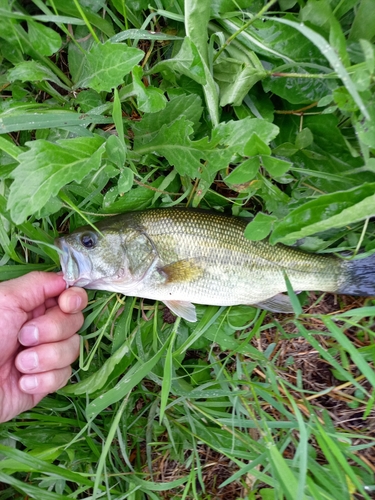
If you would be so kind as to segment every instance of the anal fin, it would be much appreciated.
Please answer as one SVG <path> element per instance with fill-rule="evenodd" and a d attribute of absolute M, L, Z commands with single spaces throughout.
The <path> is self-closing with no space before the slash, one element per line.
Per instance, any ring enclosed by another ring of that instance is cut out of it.
<path fill-rule="evenodd" d="M 262 308 L 272 312 L 281 313 L 294 313 L 292 305 L 288 296 L 283 294 L 278 294 L 264 301 L 252 305 Z"/>
<path fill-rule="evenodd" d="M 163 300 L 164 304 L 174 313 L 187 321 L 192 322 L 197 322 L 196 310 L 194 305 L 190 302 L 185 301 L 167 300 Z"/>

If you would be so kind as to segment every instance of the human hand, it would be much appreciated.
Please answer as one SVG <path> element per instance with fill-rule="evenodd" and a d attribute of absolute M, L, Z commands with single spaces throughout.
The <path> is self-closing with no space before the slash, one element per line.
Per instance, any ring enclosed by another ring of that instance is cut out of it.
<path fill-rule="evenodd" d="M 81 288 L 73 287 L 68 289 L 62 276 L 52 273 L 32 272 L 23 277 L 0 283 L 0 423 L 8 420 L 34 406 L 49 393 L 57 390 L 66 384 L 71 374 L 71 364 L 79 355 L 79 336 L 75 334 L 83 324 L 83 316 L 81 311 L 87 304 L 87 293 Z"/>

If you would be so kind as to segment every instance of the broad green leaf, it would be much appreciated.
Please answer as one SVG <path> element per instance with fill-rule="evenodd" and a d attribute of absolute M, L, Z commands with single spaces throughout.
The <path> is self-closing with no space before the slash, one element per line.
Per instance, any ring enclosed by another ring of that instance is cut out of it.
<path fill-rule="evenodd" d="M 233 336 L 234 332 L 251 323 L 256 314 L 256 309 L 249 306 L 235 306 L 226 310 L 225 315 L 213 316 L 216 320 L 213 322 L 208 323 L 208 328 L 204 332 L 204 337 L 211 341 L 219 344 L 222 350 L 232 350 L 240 352 L 252 352 L 253 348 L 246 343 L 246 345 L 242 344 L 240 340 Z M 190 342 L 194 335 L 195 329 L 190 338 L 189 336 L 188 342 Z"/>
<path fill-rule="evenodd" d="M 206 75 L 202 60 L 197 48 L 196 47 L 189 37 L 185 37 L 180 50 L 177 55 L 173 58 L 162 61 L 156 64 L 152 69 L 152 73 L 167 71 L 174 71 L 180 74 L 186 75 L 198 83 L 202 85 L 206 84 Z"/>
<path fill-rule="evenodd" d="M 335 51 L 330 45 L 322 36 L 305 25 L 294 22 L 284 18 L 275 18 L 274 21 L 278 23 L 285 24 L 294 28 L 297 30 L 312 42 L 321 52 L 327 59 L 331 65 L 333 69 L 337 74 L 357 104 L 360 110 L 366 119 L 369 119 L 369 115 L 361 97 L 355 87 L 347 71 L 343 65 L 339 57 Z"/>
<path fill-rule="evenodd" d="M 259 241 L 267 237 L 271 231 L 273 225 L 276 218 L 272 216 L 258 212 L 252 221 L 247 225 L 244 233 L 246 238 L 252 241 Z"/>
<path fill-rule="evenodd" d="M 116 165 L 119 169 L 123 168 L 126 158 L 126 147 L 123 141 L 116 135 L 112 135 L 107 139 L 105 147 L 107 155 L 110 161 Z"/>
<path fill-rule="evenodd" d="M 313 142 L 313 135 L 310 129 L 308 128 L 304 128 L 304 129 L 300 131 L 297 135 L 295 143 L 296 148 L 301 149 L 303 149 L 309 147 Z"/>
<path fill-rule="evenodd" d="M 118 86 L 123 83 L 123 79 L 144 56 L 144 52 L 136 48 L 129 47 L 123 44 L 113 44 L 107 42 L 104 44 L 94 44 L 86 57 L 82 71 L 80 81 L 76 83 L 75 88 L 89 87 L 99 92 L 104 91 L 110 92 L 113 88 Z"/>
<path fill-rule="evenodd" d="M 181 118 L 183 114 L 187 121 L 192 122 L 195 128 L 198 124 L 203 111 L 202 102 L 199 96 L 193 94 L 191 95 L 183 95 L 175 97 L 172 100 L 168 101 L 165 108 L 157 113 L 150 115 L 146 114 L 140 122 L 135 122 L 132 126 L 135 136 L 135 149 L 141 144 L 149 142 L 156 136 L 163 125 L 168 125 Z"/>
<path fill-rule="evenodd" d="M 26 110 L 26 112 L 16 108 L 13 110 L 0 114 L 0 134 L 23 130 L 33 130 L 53 128 L 66 128 L 74 126 L 83 127 L 93 123 L 113 123 L 112 118 L 99 115 L 82 114 L 71 111 L 66 111 L 61 109 L 38 111 Z"/>
<path fill-rule="evenodd" d="M 243 46 L 255 52 L 258 57 L 265 56 L 279 64 L 280 60 L 286 63 L 296 65 L 297 62 L 303 62 L 308 61 L 314 64 L 324 65 L 324 57 L 316 47 L 310 41 L 295 30 L 288 26 L 280 26 L 277 22 L 278 18 L 268 18 L 263 17 L 262 20 L 257 20 L 246 30 L 237 35 L 236 40 L 240 42 Z M 231 35 L 237 32 L 243 25 L 243 20 L 238 17 L 221 19 L 220 23 Z"/>
<path fill-rule="evenodd" d="M 314 142 L 310 147 L 310 151 L 305 149 L 298 152 L 292 156 L 293 163 L 300 173 L 297 177 L 303 176 L 308 182 L 319 190 L 326 193 L 332 193 L 338 190 L 348 189 L 356 186 L 360 186 L 363 182 L 375 182 L 375 176 L 367 172 L 361 173 L 360 168 L 363 166 L 363 159 L 357 157 L 353 157 L 352 153 L 348 150 L 347 143 L 340 129 L 338 118 L 333 115 L 322 115 L 318 116 L 309 116 L 304 119 L 304 125 L 310 129 L 314 138 Z M 296 129 L 291 130 L 291 138 L 294 143 L 298 128 L 296 125 Z M 287 124 L 283 122 L 279 123 L 282 134 L 287 128 Z M 359 168 L 359 173 L 353 173 Z M 350 175 L 346 176 L 346 172 L 350 172 Z M 307 172 L 304 177 L 303 171 Z M 283 156 L 282 152 L 279 156 Z"/>
<path fill-rule="evenodd" d="M 222 16 L 226 13 L 230 12 L 231 14 L 235 9 L 235 7 L 241 9 L 245 9 L 249 7 L 248 0 L 213 0 L 210 2 L 211 6 L 211 16 L 220 18 Z"/>
<path fill-rule="evenodd" d="M 169 126 L 164 125 L 156 136 L 152 141 L 137 148 L 135 152 L 142 155 L 155 152 L 162 156 L 166 157 L 171 165 L 175 166 L 180 175 L 187 175 L 193 178 L 201 176 L 202 165 L 201 160 L 207 161 L 207 171 L 217 171 L 225 167 L 228 163 L 232 155 L 231 151 L 227 149 L 218 150 L 205 138 L 199 141 L 194 142 L 190 138 L 193 132 L 192 124 L 182 117 Z"/>
<path fill-rule="evenodd" d="M 371 41 L 375 35 L 375 13 L 374 4 L 373 0 L 361 0 L 355 16 L 353 24 L 352 24 L 349 36 L 349 39 L 358 41 L 362 39 L 362 40 L 366 40 Z"/>
<path fill-rule="evenodd" d="M 215 79 L 218 83 L 220 88 L 220 104 L 222 107 L 232 103 L 235 106 L 239 106 L 252 87 L 259 81 L 265 78 L 269 74 L 264 70 L 262 70 L 251 65 L 242 63 L 241 61 L 232 61 L 229 59 L 225 59 L 214 65 L 214 73 Z"/>
<path fill-rule="evenodd" d="M 292 167 L 292 163 L 287 161 L 272 157 L 273 156 L 262 155 L 262 163 L 264 167 L 269 173 L 273 177 L 279 177 L 283 175 Z"/>
<path fill-rule="evenodd" d="M 58 32 L 48 27 L 34 21 L 28 21 L 28 33 L 30 42 L 35 50 L 41 54 L 46 56 L 50 56 L 55 53 L 60 49 L 62 43 L 61 38 Z"/>
<path fill-rule="evenodd" d="M 103 101 L 100 94 L 92 89 L 82 90 L 77 96 L 75 101 L 79 106 L 78 112 L 80 110 L 85 113 L 89 112 L 93 109 L 102 105 L 103 105 Z"/>
<path fill-rule="evenodd" d="M 263 155 L 269 155 L 271 154 L 271 150 L 267 144 L 262 140 L 260 138 L 256 133 L 253 133 L 245 146 L 244 150 L 244 154 L 247 156 Z"/>
<path fill-rule="evenodd" d="M 137 97 L 138 102 L 138 106 L 140 110 L 146 113 L 155 113 L 165 108 L 167 101 L 162 90 L 152 86 L 145 86 L 141 78 L 143 74 L 142 68 L 136 65 L 133 69 L 133 85 L 134 91 Z"/>
<path fill-rule="evenodd" d="M 126 195 L 113 202 L 109 200 L 108 204 L 105 197 L 102 211 L 105 213 L 112 213 L 125 212 L 137 210 L 141 210 L 149 206 L 155 194 L 154 188 L 158 188 L 163 179 L 161 175 L 154 182 L 150 184 L 149 188 L 142 186 L 137 187 L 127 192 Z"/>
<path fill-rule="evenodd" d="M 281 144 L 274 149 L 272 151 L 273 154 L 277 156 L 292 157 L 298 150 L 298 148 L 293 144 L 289 142 L 286 142 Z"/>
<path fill-rule="evenodd" d="M 207 42 L 208 40 L 207 27 L 210 17 L 210 11 L 211 9 L 210 2 L 203 2 L 200 0 L 190 0 L 185 3 L 185 27 L 186 33 L 194 44 L 199 52 L 204 62 L 207 64 L 208 60 L 208 47 Z"/>
<path fill-rule="evenodd" d="M 233 151 L 246 156 L 250 146 L 254 133 L 266 145 L 270 143 L 279 133 L 279 128 L 275 125 L 265 120 L 257 118 L 248 118 L 236 121 L 230 121 L 226 123 L 221 123 L 217 129 L 217 132 L 222 138 L 221 142 L 229 146 L 233 147 Z"/>
<path fill-rule="evenodd" d="M 259 171 L 260 163 L 259 157 L 256 157 L 248 159 L 243 162 L 236 167 L 228 176 L 224 178 L 224 181 L 229 184 L 233 184 L 238 185 L 246 183 L 254 179 Z"/>
<path fill-rule="evenodd" d="M 372 79 L 372 75 L 368 70 L 367 68 L 356 68 L 352 75 L 352 79 L 354 84 L 356 88 L 359 92 L 363 92 L 369 89 L 371 85 Z"/>
<path fill-rule="evenodd" d="M 349 60 L 346 48 L 346 41 L 340 24 L 333 13 L 330 5 L 328 2 L 324 2 L 313 0 L 309 0 L 305 6 L 301 11 L 301 20 L 319 27 L 327 36 L 329 32 L 329 39 L 330 43 L 337 53 L 345 66 L 349 66 Z"/>
<path fill-rule="evenodd" d="M 104 138 L 96 137 L 94 138 L 81 138 L 66 140 L 59 140 L 56 145 L 40 139 L 26 144 L 31 148 L 18 156 L 20 164 L 12 173 L 14 180 L 10 189 L 8 205 L 13 221 L 17 224 L 22 223 L 27 217 L 43 207 L 50 197 L 56 195 L 63 186 L 74 180 L 79 183 L 90 171 L 94 171 L 99 167 L 103 149 Z"/>
<path fill-rule="evenodd" d="M 116 128 L 118 141 L 120 142 L 123 150 L 123 153 L 120 153 L 120 159 L 122 154 L 126 154 L 126 146 L 124 136 L 124 126 L 122 112 L 121 101 L 119 95 L 118 88 L 114 88 L 114 93 L 112 113 L 113 120 Z M 124 157 L 122 163 L 126 160 Z M 118 164 L 119 167 L 119 163 Z"/>
<path fill-rule="evenodd" d="M 292 244 L 297 240 L 315 233 L 331 229 L 349 225 L 375 215 L 375 183 L 363 185 L 347 191 L 339 191 L 332 194 L 323 195 L 316 199 L 309 201 L 296 209 L 278 223 L 275 223 L 275 228 L 270 238 L 272 244 L 279 242 L 286 244 Z"/>
<path fill-rule="evenodd" d="M 363 122 L 358 121 L 356 125 L 357 134 L 359 139 L 365 144 L 371 148 L 375 149 L 375 111 L 372 107 L 369 110 L 370 120 Z"/>
<path fill-rule="evenodd" d="M 292 104 L 301 104 L 314 102 L 319 100 L 332 92 L 337 85 L 337 81 L 320 78 L 309 78 L 309 75 L 318 71 L 309 71 L 300 66 L 288 67 L 288 71 L 286 75 L 291 72 L 292 76 L 278 76 L 276 70 L 274 75 L 264 79 L 262 83 L 265 92 L 272 92 L 286 100 Z M 293 73 L 297 75 L 301 76 L 293 76 Z M 304 77 L 301 75 L 307 75 Z"/>
<path fill-rule="evenodd" d="M 170 164 L 175 166 L 177 171 L 182 175 L 188 175 L 192 177 L 202 177 L 209 180 L 213 174 L 227 166 L 232 155 L 236 153 L 243 155 L 245 147 L 253 133 L 256 132 L 262 141 L 266 143 L 271 141 L 278 134 L 278 128 L 274 125 L 263 120 L 248 118 L 238 121 L 231 121 L 227 123 L 221 123 L 213 132 L 211 140 L 206 137 L 194 142 L 190 138 L 193 132 L 192 124 L 182 117 L 169 126 L 164 125 L 152 141 L 135 147 L 134 151 L 142 155 L 155 152 L 167 158 Z M 218 144 L 223 146 L 217 149 Z M 201 159 L 205 162 L 204 168 Z"/>
<path fill-rule="evenodd" d="M 203 90 L 209 116 L 214 128 L 219 124 L 219 99 L 217 86 L 213 78 L 211 70 L 209 67 L 208 48 L 207 42 L 208 36 L 208 24 L 210 17 L 210 3 L 199 0 L 190 0 L 185 2 L 185 30 L 187 35 L 198 52 L 200 57 L 205 77 L 205 83 L 203 83 Z"/>
<path fill-rule="evenodd" d="M 361 47 L 363 52 L 365 56 L 366 64 L 367 70 L 368 68 L 369 73 L 373 74 L 375 70 L 375 47 L 369 41 L 361 39 L 360 42 Z"/>
<path fill-rule="evenodd" d="M 66 89 L 70 89 L 48 68 L 47 68 L 42 64 L 33 60 L 25 61 L 15 65 L 12 69 L 8 71 L 8 75 L 9 81 L 13 82 L 17 80 L 24 82 L 28 81 L 35 82 L 47 80 L 52 81 L 61 87 Z"/>
<path fill-rule="evenodd" d="M 358 107 L 354 100 L 346 88 L 340 85 L 333 93 L 333 97 L 334 101 L 337 105 L 338 108 L 342 111 L 351 113 L 357 111 Z"/>
<path fill-rule="evenodd" d="M 119 177 L 118 182 L 118 191 L 121 195 L 128 192 L 132 187 L 134 178 L 134 174 L 132 170 L 130 168 L 126 167 L 122 170 L 122 171 Z"/>
<path fill-rule="evenodd" d="M 217 127 L 219 124 L 219 97 L 217 84 L 216 84 L 209 68 L 207 64 L 203 60 L 203 66 L 205 74 L 206 79 L 206 83 L 203 85 L 203 89 L 208 112 L 210 121 L 212 122 L 213 127 Z"/>

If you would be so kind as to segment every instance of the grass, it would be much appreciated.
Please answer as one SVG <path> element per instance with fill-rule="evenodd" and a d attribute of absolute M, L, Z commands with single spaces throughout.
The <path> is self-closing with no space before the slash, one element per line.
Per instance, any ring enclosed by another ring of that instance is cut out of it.
<path fill-rule="evenodd" d="M 57 235 L 109 214 L 153 207 L 193 206 L 255 217 L 246 230 L 247 237 L 298 245 L 310 252 L 374 253 L 374 208 L 375 198 L 374 29 L 369 1 L 269 1 L 122 1 L 35 0 L 31 2 L 0 2 L 0 280 L 6 280 L 36 269 L 57 271 L 59 258 L 52 245 Z M 198 307 L 198 322 L 193 325 L 173 318 L 161 304 L 90 290 L 79 361 L 69 386 L 43 400 L 37 407 L 0 427 L 0 498 L 144 500 L 148 499 L 351 500 L 372 499 L 375 491 L 374 416 L 374 301 L 326 294 L 291 294 L 297 315 L 274 315 L 248 307 Z"/>

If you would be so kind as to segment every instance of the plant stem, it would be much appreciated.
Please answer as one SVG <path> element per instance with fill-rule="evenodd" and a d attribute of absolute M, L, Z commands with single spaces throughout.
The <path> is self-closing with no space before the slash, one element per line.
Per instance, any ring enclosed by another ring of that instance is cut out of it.
<path fill-rule="evenodd" d="M 230 36 L 219 50 L 214 57 L 214 62 L 221 54 L 231 42 L 233 40 L 243 31 L 246 29 L 258 19 L 266 12 L 267 12 L 269 8 L 277 2 L 277 0 L 270 0 L 258 13 L 247 22 L 238 30 Z"/>
<path fill-rule="evenodd" d="M 94 39 L 97 43 L 100 43 L 100 41 L 86 16 L 79 3 L 78 0 L 74 0 L 74 3 L 78 11 L 85 23 L 87 27 L 92 35 Z"/>
<path fill-rule="evenodd" d="M 333 73 L 327 74 L 329 75 L 320 73 L 318 74 L 304 73 L 292 73 L 277 72 L 273 73 L 269 73 L 271 74 L 269 76 L 275 77 L 279 77 L 300 78 L 321 79 L 333 78 L 337 78 L 337 75 Z"/>

